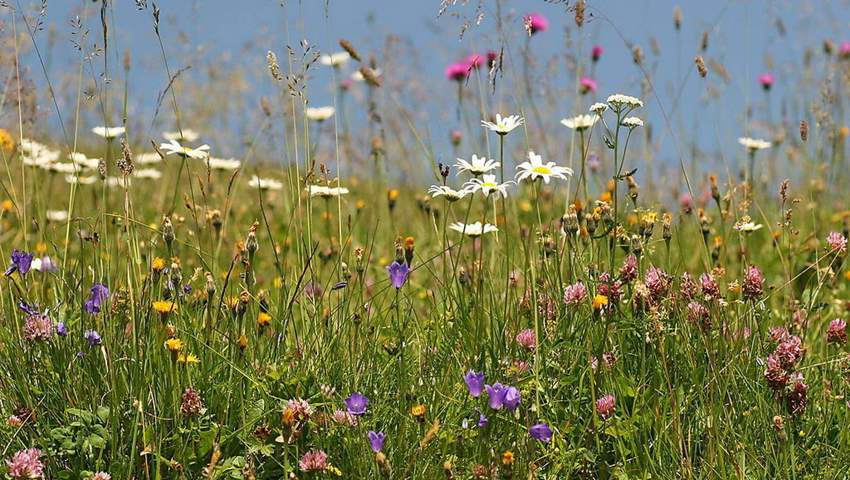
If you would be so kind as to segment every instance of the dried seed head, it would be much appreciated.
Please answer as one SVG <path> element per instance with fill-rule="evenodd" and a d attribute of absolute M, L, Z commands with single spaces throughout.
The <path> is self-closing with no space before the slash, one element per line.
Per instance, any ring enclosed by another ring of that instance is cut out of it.
<path fill-rule="evenodd" d="M 359 62 L 362 61 L 360 56 L 353 46 L 348 40 L 344 39 L 340 39 L 338 43 L 340 47 L 344 50 L 354 59 Z"/>
<path fill-rule="evenodd" d="M 704 31 L 702 36 L 701 43 L 701 51 L 705 52 L 706 51 L 708 47 L 709 33 L 708 31 Z"/>
<path fill-rule="evenodd" d="M 269 97 L 263 96 L 260 100 L 261 109 L 266 117 L 271 117 L 272 111 L 270 102 L 268 98 Z"/>
<path fill-rule="evenodd" d="M 373 87 L 381 87 L 381 82 L 374 69 L 369 67 L 363 66 L 359 70 L 367 84 Z"/>
<path fill-rule="evenodd" d="M 271 50 L 267 52 L 267 62 L 270 73 L 274 80 L 279 81 L 283 81 L 283 76 L 280 70 L 277 57 L 275 53 Z"/>
<path fill-rule="evenodd" d="M 682 19 L 682 12 L 680 6 L 676 5 L 673 10 L 673 16 L 674 26 L 677 31 L 681 29 Z"/>
<path fill-rule="evenodd" d="M 704 60 L 702 56 L 696 56 L 695 58 L 695 62 L 698 72 L 703 79 L 707 76 L 708 70 L 705 64 Z"/>
<path fill-rule="evenodd" d="M 131 175 L 134 169 L 134 164 L 132 158 L 132 154 L 128 143 L 126 137 L 124 137 L 121 142 L 122 148 L 122 157 L 118 160 L 117 165 L 118 168 L 125 177 Z"/>
<path fill-rule="evenodd" d="M 125 49 L 123 60 L 123 64 L 124 68 L 125 71 L 129 71 L 131 67 L 131 55 L 129 47 L 128 49 Z"/>
<path fill-rule="evenodd" d="M 802 120 L 800 123 L 800 137 L 803 142 L 807 142 L 808 136 L 809 126 L 806 120 Z"/>
<path fill-rule="evenodd" d="M 823 50 L 826 55 L 832 55 L 835 49 L 835 46 L 832 40 L 828 39 L 824 41 L 823 46 Z"/>
<path fill-rule="evenodd" d="M 633 60 L 636 65 L 640 65 L 642 64 L 644 55 L 642 50 L 640 46 L 634 46 L 632 52 L 633 56 Z"/>
<path fill-rule="evenodd" d="M 175 238 L 175 234 L 172 222 L 170 217 L 166 216 L 162 219 L 161 229 L 161 233 L 163 240 L 169 248 L 174 240 Z"/>
<path fill-rule="evenodd" d="M 585 0 L 578 0 L 575 5 L 574 9 L 575 17 L 575 22 L 578 27 L 582 27 L 585 19 Z"/>

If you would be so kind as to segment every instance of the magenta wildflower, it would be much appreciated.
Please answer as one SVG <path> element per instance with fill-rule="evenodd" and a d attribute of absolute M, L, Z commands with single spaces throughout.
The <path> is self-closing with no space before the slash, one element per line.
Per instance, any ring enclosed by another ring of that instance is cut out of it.
<path fill-rule="evenodd" d="M 847 325 L 845 321 L 838 319 L 836 319 L 831 321 L 828 327 L 827 335 L 827 339 L 828 343 L 843 344 L 847 342 L 847 336 L 846 329 Z"/>
<path fill-rule="evenodd" d="M 547 30 L 549 26 L 549 21 L 542 15 L 538 13 L 530 13 L 523 18 L 525 27 L 529 34 L 533 35 L 539 32 L 543 32 Z"/>
<path fill-rule="evenodd" d="M 597 82 L 589 77 L 585 76 L 580 79 L 580 92 L 583 94 L 592 93 L 597 90 Z"/>
<path fill-rule="evenodd" d="M 468 63 L 464 62 L 457 62 L 449 65 L 445 70 L 445 75 L 448 80 L 460 82 L 464 81 L 469 75 L 471 67 Z"/>
<path fill-rule="evenodd" d="M 624 262 L 619 271 L 619 277 L 622 282 L 627 284 L 630 283 L 636 279 L 638 275 L 638 261 L 636 256 L 630 253 L 624 260 Z"/>
<path fill-rule="evenodd" d="M 650 267 L 645 274 L 644 282 L 654 300 L 660 300 L 667 295 L 670 285 L 670 278 L 662 269 L 655 267 Z"/>
<path fill-rule="evenodd" d="M 591 51 L 591 56 L 593 63 L 598 62 L 604 52 L 604 50 L 602 46 L 598 45 L 594 45 Z"/>
<path fill-rule="evenodd" d="M 786 394 L 786 403 L 791 413 L 795 415 L 799 415 L 804 411 L 807 404 L 807 393 L 808 387 L 804 382 L 803 375 L 798 372 L 791 376 L 789 383 L 790 386 Z"/>
<path fill-rule="evenodd" d="M 775 79 L 771 73 L 764 73 L 758 76 L 758 80 L 760 84 L 765 91 L 769 91 L 774 83 Z"/>
<path fill-rule="evenodd" d="M 471 54 L 465 58 L 464 62 L 471 68 L 476 69 L 480 68 L 484 63 L 486 58 L 484 55 L 478 54 Z"/>
<path fill-rule="evenodd" d="M 741 290 L 745 298 L 749 300 L 757 300 L 763 294 L 764 288 L 764 277 L 761 271 L 758 267 L 751 265 L 746 267 L 745 275 Z"/>
<path fill-rule="evenodd" d="M 525 349 L 531 351 L 535 349 L 537 341 L 536 335 L 533 329 L 524 329 L 516 335 L 515 339 L 518 344 Z"/>
<path fill-rule="evenodd" d="M 614 396 L 610 394 L 608 394 L 596 400 L 596 411 L 604 421 L 605 420 L 613 416 L 615 412 L 616 408 L 616 400 Z"/>
<path fill-rule="evenodd" d="M 788 375 L 786 371 L 782 366 L 780 360 L 773 354 L 768 357 L 766 363 L 766 367 L 763 375 L 769 387 L 775 390 L 780 390 L 784 388 L 788 380 Z"/>
<path fill-rule="evenodd" d="M 35 314 L 27 316 L 23 329 L 23 337 L 29 341 L 47 341 L 53 336 L 53 322 L 46 314 Z"/>
<path fill-rule="evenodd" d="M 577 283 L 567 286 L 564 291 L 564 303 L 568 306 L 575 306 L 581 304 L 587 299 L 588 293 L 586 286 L 581 282 L 577 282 Z"/>
<path fill-rule="evenodd" d="M 6 460 L 9 476 L 15 480 L 43 478 L 43 472 L 44 466 L 41 460 L 41 450 L 34 448 L 17 451 L 10 460 Z"/>
<path fill-rule="evenodd" d="M 848 240 L 840 233 L 835 231 L 831 231 L 828 235 L 826 239 L 830 251 L 838 254 L 842 254 L 846 253 Z"/>
<path fill-rule="evenodd" d="M 710 273 L 703 273 L 699 278 L 700 286 L 702 293 L 706 298 L 708 300 L 714 300 L 720 298 L 721 295 L 720 288 L 717 282 L 714 278 Z"/>
<path fill-rule="evenodd" d="M 839 53 L 842 57 L 846 57 L 850 56 L 850 41 L 842 41 L 839 46 Z"/>
<path fill-rule="evenodd" d="M 307 452 L 303 455 L 299 462 L 299 467 L 302 472 L 322 472 L 326 471 L 329 465 L 328 462 L 328 455 L 322 450 L 318 450 L 314 449 Z"/>

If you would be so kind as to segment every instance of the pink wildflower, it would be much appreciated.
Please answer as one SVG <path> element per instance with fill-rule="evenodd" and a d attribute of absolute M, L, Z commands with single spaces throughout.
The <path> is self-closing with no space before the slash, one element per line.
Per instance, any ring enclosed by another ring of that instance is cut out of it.
<path fill-rule="evenodd" d="M 531 351 L 535 349 L 537 341 L 535 332 L 531 329 L 524 329 L 516 335 L 516 342 L 521 346 L 527 350 Z"/>
<path fill-rule="evenodd" d="M 585 94 L 595 92 L 597 88 L 597 84 L 596 81 L 589 77 L 585 76 L 580 79 L 580 93 Z"/>
<path fill-rule="evenodd" d="M 43 478 L 43 472 L 44 466 L 41 460 L 41 450 L 34 448 L 17 451 L 13 456 L 11 460 L 5 460 L 9 470 L 8 473 L 14 480 L 25 479 L 30 479 Z"/>
<path fill-rule="evenodd" d="M 306 452 L 299 461 L 299 467 L 302 472 L 322 472 L 326 471 L 329 465 L 328 462 L 328 455 L 322 450 L 314 450 L 316 449 Z"/>
<path fill-rule="evenodd" d="M 448 80 L 460 82 L 464 81 L 469 75 L 471 67 L 468 63 L 464 62 L 457 62 L 449 65 L 445 70 L 445 75 Z"/>
<path fill-rule="evenodd" d="M 597 412 L 603 420 L 610 418 L 615 413 L 616 407 L 616 400 L 614 396 L 610 394 L 608 394 L 596 400 L 596 410 Z"/>
<path fill-rule="evenodd" d="M 763 73 L 757 78 L 762 87 L 765 91 L 769 91 L 773 84 L 775 80 L 774 76 L 769 73 Z"/>
<path fill-rule="evenodd" d="M 528 31 L 531 36 L 539 32 L 543 32 L 547 30 L 549 26 L 549 22 L 545 17 L 538 13 L 530 13 L 523 18 L 526 30 Z"/>

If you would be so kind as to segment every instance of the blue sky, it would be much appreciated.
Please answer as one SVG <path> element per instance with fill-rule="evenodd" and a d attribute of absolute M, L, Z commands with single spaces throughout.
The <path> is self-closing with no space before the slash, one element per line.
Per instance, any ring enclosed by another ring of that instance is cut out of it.
<path fill-rule="evenodd" d="M 653 36 L 663 52 L 653 66 L 653 82 L 658 98 L 648 98 L 644 116 L 656 125 L 656 135 L 668 135 L 668 121 L 673 131 L 689 131 L 699 146 L 717 146 L 719 155 L 745 130 L 758 134 L 758 122 L 747 122 L 744 116 L 745 105 L 755 105 L 755 116 L 784 113 L 795 124 L 806 111 L 804 103 L 779 103 L 786 89 L 797 88 L 801 81 L 799 67 L 805 48 L 818 50 L 824 39 L 850 40 L 850 2 L 843 0 L 826 1 L 752 0 L 671 1 L 667 0 L 589 1 L 589 20 L 583 31 L 583 52 L 564 51 L 564 30 L 574 26 L 571 14 L 565 11 L 565 3 L 540 0 L 501 0 L 502 14 L 518 16 L 533 11 L 545 14 L 551 22 L 550 30 L 532 39 L 536 53 L 542 57 L 570 55 L 587 56 L 592 44 L 604 45 L 605 53 L 595 75 L 602 96 L 612 92 L 636 93 L 642 76 L 632 63 L 629 45 L 635 43 L 650 55 Z M 439 0 L 244 0 L 160 0 L 162 30 L 172 70 L 182 67 L 188 58 L 224 61 L 228 68 L 242 68 L 261 79 L 266 50 L 272 49 L 281 54 L 285 46 L 306 39 L 324 51 L 335 51 L 338 38 L 348 38 L 365 50 L 378 49 L 390 34 L 426 53 L 419 59 L 423 81 L 434 85 L 438 94 L 454 95 L 442 77 L 444 65 L 472 51 L 482 50 L 497 43 L 493 0 L 484 1 L 483 22 L 468 29 L 461 40 L 458 34 L 464 17 L 474 16 L 475 0 L 464 6 L 462 1 L 438 18 Z M 130 105 L 138 115 L 149 115 L 157 94 L 166 82 L 149 11 L 139 11 L 130 0 L 115 1 L 113 24 L 118 52 L 130 47 L 134 60 Z M 48 59 L 51 76 L 77 70 L 79 58 L 71 45 L 69 19 L 82 11 L 93 36 L 100 32 L 97 5 L 86 0 L 49 3 L 47 22 L 57 33 L 52 49 L 45 31 L 37 39 Z M 693 70 L 693 60 L 704 31 L 711 32 L 707 56 L 723 63 L 732 80 L 727 84 L 710 75 L 720 100 L 709 107 L 702 100 L 707 90 Z M 424 130 L 437 130 L 452 111 L 448 101 L 432 113 Z M 757 84 L 757 76 L 766 70 L 775 73 L 778 80 L 770 97 L 765 97 Z M 330 88 L 311 88 L 311 102 L 316 105 L 331 102 Z M 680 33 L 673 30 L 672 13 L 676 4 L 681 5 L 684 23 Z M 37 81 L 44 80 L 34 56 L 29 53 L 28 62 Z M 315 73 L 312 82 L 328 85 L 327 71 Z M 564 99 L 564 116 L 572 114 L 573 100 Z M 677 149 L 664 147 L 662 157 L 677 157 Z M 816 97 L 816 86 L 800 100 Z M 260 81 L 255 89 L 258 96 L 266 89 Z M 521 36 L 522 25 L 507 26 Z M 442 133 L 437 148 L 446 146 Z M 35 7 L 39 2 L 19 0 Z M 184 81 L 192 82 L 191 71 Z M 780 34 L 780 20 L 786 33 Z"/>

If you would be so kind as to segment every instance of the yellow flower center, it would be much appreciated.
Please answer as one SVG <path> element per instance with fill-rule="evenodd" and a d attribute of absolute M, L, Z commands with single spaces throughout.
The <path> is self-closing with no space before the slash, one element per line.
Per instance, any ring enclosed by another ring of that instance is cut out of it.
<path fill-rule="evenodd" d="M 552 170 L 548 167 L 544 166 L 540 165 L 542 166 L 537 166 L 532 169 L 532 172 L 537 173 L 537 174 L 548 175 L 552 174 Z"/>

